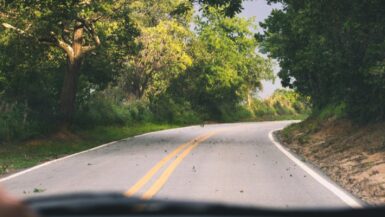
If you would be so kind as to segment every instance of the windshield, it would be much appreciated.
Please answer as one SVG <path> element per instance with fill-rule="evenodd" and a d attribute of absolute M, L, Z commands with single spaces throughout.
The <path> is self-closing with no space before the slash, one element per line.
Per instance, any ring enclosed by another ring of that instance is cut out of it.
<path fill-rule="evenodd" d="M 381 1 L 291 1 L 287 0 L 249 1 L 169 0 L 86 0 L 40 1 L 0 1 L 0 188 L 6 192 L 0 194 L 0 212 L 2 194 L 21 199 L 86 192 L 101 193 L 118 192 L 126 197 L 150 200 L 208 202 L 277 209 L 338 208 L 357 208 L 385 202 L 384 126 L 385 112 L 385 61 L 385 4 Z"/>

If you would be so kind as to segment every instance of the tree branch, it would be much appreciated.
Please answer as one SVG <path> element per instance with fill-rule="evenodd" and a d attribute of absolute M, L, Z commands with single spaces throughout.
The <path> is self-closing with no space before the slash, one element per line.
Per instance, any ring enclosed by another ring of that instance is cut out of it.
<path fill-rule="evenodd" d="M 32 35 L 23 30 L 12 25 L 8 23 L 2 23 L 0 24 L 4 27 L 2 28 L 13 30 L 19 34 L 25 36 L 29 37 L 33 37 Z"/>
<path fill-rule="evenodd" d="M 64 50 L 71 59 L 74 55 L 74 52 L 71 46 L 62 40 L 58 38 L 54 32 L 50 32 L 51 37 L 54 39 L 56 45 L 60 48 Z"/>
<path fill-rule="evenodd" d="M 71 57 L 73 57 L 73 50 L 71 46 L 58 38 L 55 34 L 54 32 L 50 32 L 50 38 L 38 38 L 31 34 L 26 31 L 16 27 L 8 23 L 1 23 L 1 26 L 4 28 L 12 30 L 19 34 L 25 37 L 30 38 L 40 43 L 52 45 L 54 45 L 62 49 Z"/>
<path fill-rule="evenodd" d="M 82 49 L 82 53 L 85 54 L 86 54 L 94 50 L 99 46 L 101 45 L 101 43 L 100 39 L 95 30 L 93 26 L 93 24 L 87 24 L 85 21 L 84 24 L 85 29 L 90 36 L 94 42 L 94 45 L 84 46 Z"/>

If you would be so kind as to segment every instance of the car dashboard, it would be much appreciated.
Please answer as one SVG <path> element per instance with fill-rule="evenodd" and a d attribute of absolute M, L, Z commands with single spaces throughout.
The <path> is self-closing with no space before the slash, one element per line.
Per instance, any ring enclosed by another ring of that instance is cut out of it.
<path fill-rule="evenodd" d="M 144 200 L 137 198 L 128 198 L 121 194 L 117 193 L 109 193 L 107 194 L 71 194 L 67 195 L 32 198 L 23 201 L 27 205 L 41 217 L 91 217 L 95 216 L 102 217 L 115 217 L 119 216 L 142 217 L 167 217 L 171 216 L 178 217 L 303 217 L 331 217 L 336 216 L 341 217 L 351 217 L 355 216 L 376 217 L 385 216 L 385 207 L 368 207 L 357 209 L 312 209 L 298 210 L 276 209 L 269 209 L 250 207 L 231 206 L 222 204 L 172 201 L 154 200 Z"/>

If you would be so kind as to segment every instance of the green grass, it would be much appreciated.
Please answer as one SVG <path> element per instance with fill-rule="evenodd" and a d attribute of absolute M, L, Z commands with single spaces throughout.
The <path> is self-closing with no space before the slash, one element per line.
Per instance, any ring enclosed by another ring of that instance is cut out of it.
<path fill-rule="evenodd" d="M 10 144 L 4 144 L 0 145 L 0 175 L 2 175 L 22 169 L 37 165 L 37 164 L 62 157 L 71 154 L 82 151 L 113 141 L 122 139 L 149 132 L 179 127 L 178 125 L 164 124 L 144 123 L 127 126 L 111 126 L 97 127 L 93 129 L 80 131 L 74 134 L 67 134 L 51 136 L 50 138 L 36 140 L 32 140 L 20 143 Z"/>
<path fill-rule="evenodd" d="M 321 120 L 325 120 L 331 118 L 336 118 L 336 119 L 345 117 L 347 115 L 346 112 L 346 105 L 345 103 L 341 103 L 339 104 L 333 104 L 326 106 L 320 110 L 316 110 L 313 112 L 313 116 Z"/>
<path fill-rule="evenodd" d="M 25 142 L 9 144 L 0 144 L 0 175 L 2 175 L 22 169 L 28 168 L 44 162 L 82 151 L 113 141 L 122 139 L 149 132 L 178 127 L 182 125 L 147 123 L 140 123 L 128 126 L 109 126 L 97 127 L 87 130 L 80 130 L 73 134 L 66 134 L 51 136 L 47 138 L 35 140 L 30 140 Z M 306 115 L 281 115 L 279 116 L 265 116 L 243 120 L 244 122 L 259 121 L 292 120 L 302 120 L 306 118 Z"/>
<path fill-rule="evenodd" d="M 267 115 L 256 117 L 249 118 L 245 120 L 243 120 L 241 121 L 248 122 L 267 121 L 276 121 L 293 120 L 304 120 L 308 118 L 308 115 L 306 114 L 294 114 L 292 115 Z"/>

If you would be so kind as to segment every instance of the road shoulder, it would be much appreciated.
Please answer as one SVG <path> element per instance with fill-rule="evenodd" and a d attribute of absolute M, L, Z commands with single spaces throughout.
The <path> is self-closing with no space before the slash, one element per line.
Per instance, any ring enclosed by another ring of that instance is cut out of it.
<path fill-rule="evenodd" d="M 332 181 L 316 168 L 314 166 L 303 161 L 303 159 L 298 156 L 282 145 L 281 145 L 280 141 L 277 136 L 282 129 L 277 129 L 279 130 L 274 130 L 269 132 L 269 138 L 276 147 L 287 157 L 297 165 L 308 174 L 315 180 L 331 192 L 339 198 L 345 203 L 349 206 L 353 208 L 359 208 L 363 206 L 361 202 L 352 195 L 347 192 L 335 183 Z"/>
<path fill-rule="evenodd" d="M 385 153 L 380 142 L 383 134 L 383 126 L 359 126 L 345 120 L 328 120 L 321 122 L 314 120 L 308 120 L 301 123 L 293 125 L 277 133 L 278 140 L 289 150 L 314 165 L 318 168 L 334 181 L 354 195 L 369 204 L 381 204 L 385 203 L 385 172 L 385 165 L 384 161 Z"/>

